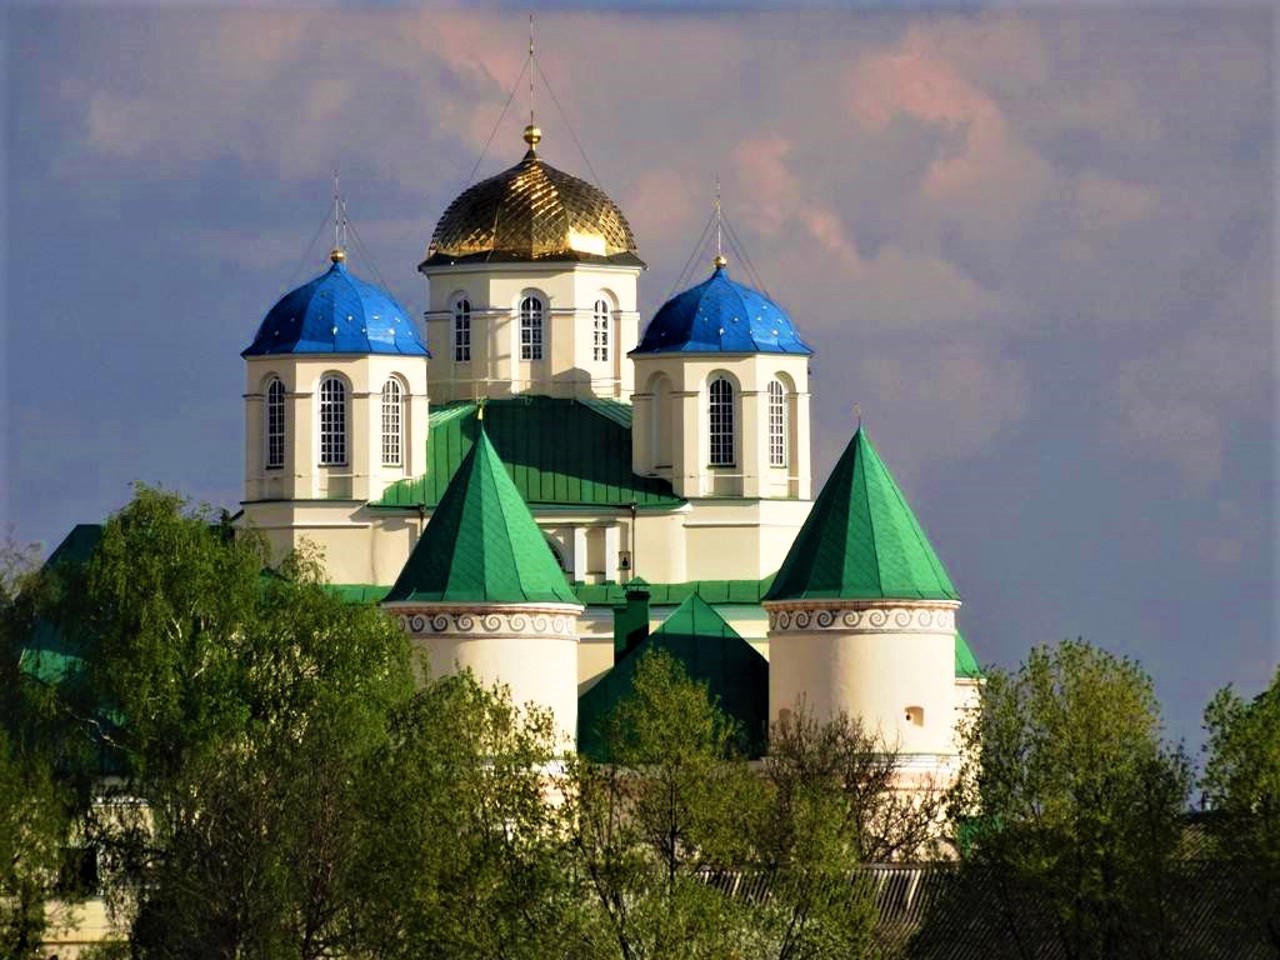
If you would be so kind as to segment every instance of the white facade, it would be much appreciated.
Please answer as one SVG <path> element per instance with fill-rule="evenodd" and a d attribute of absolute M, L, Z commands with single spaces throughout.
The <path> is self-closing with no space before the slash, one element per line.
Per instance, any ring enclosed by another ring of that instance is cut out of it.
<path fill-rule="evenodd" d="M 583 608 L 567 604 L 433 605 L 388 603 L 386 609 L 396 616 L 416 648 L 425 653 L 427 667 L 433 677 L 468 669 L 482 685 L 504 684 L 510 691 L 512 704 L 522 707 L 530 703 L 550 711 L 554 722 L 556 741 L 570 751 L 576 742 L 578 703 L 577 658 L 577 617 Z"/>
<path fill-rule="evenodd" d="M 944 770 L 950 766 L 957 748 L 955 735 L 959 689 L 954 666 L 956 601 L 859 601 L 765 601 L 769 617 L 770 664 L 769 715 L 774 721 L 788 712 L 802 710 L 821 721 L 842 713 L 861 718 L 868 732 L 881 738 L 888 748 Z"/>
<path fill-rule="evenodd" d="M 427 337 L 434 353 L 430 363 L 431 398 L 435 403 L 503 397 L 526 393 L 562 397 L 598 397 L 629 402 L 634 388 L 632 366 L 624 354 L 638 341 L 637 280 L 641 267 L 591 263 L 562 262 L 549 264 L 522 262 L 514 263 L 464 263 L 421 267 L 428 279 Z"/>
<path fill-rule="evenodd" d="M 634 398 L 633 463 L 636 474 L 660 476 L 670 481 L 677 495 L 686 498 L 732 497 L 736 498 L 809 500 L 811 495 L 810 452 L 810 404 L 807 355 L 775 353 L 728 354 L 724 353 L 642 353 L 634 356 L 636 391 Z M 728 450 L 712 450 L 712 385 L 721 380 L 734 426 Z"/>

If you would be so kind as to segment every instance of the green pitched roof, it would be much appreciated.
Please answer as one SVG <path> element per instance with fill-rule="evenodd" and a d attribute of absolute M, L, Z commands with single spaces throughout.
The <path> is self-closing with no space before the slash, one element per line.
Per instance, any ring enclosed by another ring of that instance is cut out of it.
<path fill-rule="evenodd" d="M 765 600 L 817 599 L 959 599 L 958 594 L 896 482 L 860 427 L 834 468 L 766 596 Z"/>
<path fill-rule="evenodd" d="M 589 605 L 613 605 L 623 602 L 628 588 L 642 585 L 649 594 L 651 604 L 659 606 L 680 604 L 690 596 L 697 595 L 710 604 L 758 605 L 773 581 L 771 575 L 761 580 L 705 580 L 674 583 L 649 583 L 637 577 L 624 584 L 613 583 L 587 584 L 575 582 L 573 588 L 580 602 Z"/>
<path fill-rule="evenodd" d="M 482 426 L 471 449 L 461 464 L 385 602 L 578 603 L 548 545 Z"/>
<path fill-rule="evenodd" d="M 521 496 L 529 504 L 675 506 L 682 503 L 666 480 L 632 473 L 631 408 L 623 403 L 599 399 L 583 400 L 532 396 L 485 401 L 484 428 Z M 465 400 L 435 408 L 430 415 L 426 473 L 421 477 L 392 484 L 371 507 L 435 507 L 475 441 L 477 430 L 477 404 Z"/>
<path fill-rule="evenodd" d="M 617 663 L 612 670 L 579 699 L 578 749 L 591 757 L 605 758 L 604 721 L 620 701 L 630 694 L 639 660 L 647 650 L 663 649 L 683 665 L 691 679 L 707 684 L 709 694 L 718 700 L 720 709 L 739 724 L 745 736 L 750 756 L 761 756 L 767 739 L 768 709 L 768 662 L 697 594 L 690 594 L 659 628 Z"/>
<path fill-rule="evenodd" d="M 977 660 L 962 633 L 957 630 L 955 636 L 955 674 L 956 678 L 975 679 L 981 678 L 982 673 Z"/>

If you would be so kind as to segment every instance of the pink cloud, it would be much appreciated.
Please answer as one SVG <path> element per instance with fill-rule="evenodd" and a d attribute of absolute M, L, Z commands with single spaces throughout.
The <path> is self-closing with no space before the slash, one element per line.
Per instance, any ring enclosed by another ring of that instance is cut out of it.
<path fill-rule="evenodd" d="M 702 202 L 686 179 L 669 169 L 650 169 L 641 174 L 620 199 L 622 208 L 626 213 L 641 246 L 652 243 L 679 247 L 688 243 L 691 231 L 698 229 L 709 211 L 709 205 Z"/>
<path fill-rule="evenodd" d="M 896 49 L 864 58 L 848 70 L 842 84 L 846 106 L 852 116 L 865 129 L 873 133 L 883 132 L 896 117 L 905 116 L 948 132 L 955 144 L 941 150 L 930 164 L 920 187 L 925 201 L 951 201 L 979 197 L 985 202 L 998 199 L 1001 207 L 1020 207 L 1039 195 L 1049 175 L 1046 163 L 1015 135 L 996 97 L 970 78 L 954 60 L 963 60 L 964 47 L 957 43 L 953 25 L 913 26 Z M 1025 31 L 996 36 L 999 42 L 988 44 L 988 53 L 1032 44 Z M 981 76 L 984 68 L 996 68 L 969 53 L 970 71 Z M 998 197 L 992 197 L 992 188 L 998 188 Z"/>
<path fill-rule="evenodd" d="M 744 195 L 751 198 L 751 211 L 755 228 L 766 235 L 777 235 L 791 225 L 798 225 L 813 243 L 845 271 L 862 269 L 862 261 L 843 221 L 824 200 L 811 197 L 803 180 L 792 172 L 786 161 L 792 144 L 779 135 L 745 140 L 738 143 L 732 153 L 736 178 Z"/>

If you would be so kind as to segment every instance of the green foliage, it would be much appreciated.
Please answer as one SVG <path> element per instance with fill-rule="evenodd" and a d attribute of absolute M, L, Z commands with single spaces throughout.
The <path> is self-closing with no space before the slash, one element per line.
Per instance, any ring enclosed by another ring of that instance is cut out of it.
<path fill-rule="evenodd" d="M 569 814 L 573 850 L 594 909 L 584 931 L 586 956 L 605 958 L 723 957 L 741 954 L 750 939 L 745 907 L 706 882 L 706 872 L 740 865 L 749 853 L 749 839 L 763 802 L 760 781 L 731 753 L 737 731 L 709 699 L 705 687 L 690 681 L 679 663 L 664 651 L 647 652 L 637 666 L 632 696 L 621 702 L 607 721 L 607 751 L 616 762 L 598 765 L 582 759 L 575 765 Z"/>
<path fill-rule="evenodd" d="M 899 757 L 881 739 L 865 730 L 859 720 L 842 714 L 824 724 L 799 708 L 775 724 L 763 770 L 770 800 L 757 840 L 758 856 L 770 879 L 771 899 L 759 907 L 761 921 L 770 926 L 780 957 L 827 958 L 867 956 L 873 950 L 876 916 L 873 894 L 859 870 L 863 864 L 907 860 L 913 862 L 932 856 L 940 827 L 942 799 L 927 781 L 911 792 L 898 789 Z"/>
<path fill-rule="evenodd" d="M 205 510 L 189 510 L 180 497 L 140 487 L 133 501 L 110 520 L 88 565 L 67 573 L 55 608 L 59 627 L 93 651 L 88 672 L 93 697 L 110 720 L 105 732 L 123 762 L 124 780 L 106 789 L 87 828 L 109 864 L 112 902 L 132 924 L 133 950 L 141 957 L 211 956 L 320 957 L 345 935 L 354 892 L 347 866 L 353 859 L 367 759 L 388 742 L 389 718 L 413 693 L 408 646 L 402 631 L 376 609 L 347 605 L 325 592 L 313 557 L 293 556 L 275 573 L 264 572 L 265 549 L 252 533 L 234 536 Z"/>
<path fill-rule="evenodd" d="M 373 955 L 391 958 L 540 958 L 557 955 L 574 926 L 573 907 L 562 855 L 563 837 L 553 791 L 556 766 L 555 731 L 550 713 L 536 708 L 516 708 L 505 689 L 483 689 L 468 672 L 430 680 L 393 719 L 390 739 L 365 770 L 364 840 L 353 865 L 363 892 L 355 937 Z"/>
<path fill-rule="evenodd" d="M 1209 733 L 1208 756 L 1202 786 L 1211 814 L 1209 823 L 1220 852 L 1226 859 L 1245 890 L 1247 902 L 1242 913 L 1246 924 L 1260 930 L 1276 952 L 1280 956 L 1280 668 L 1276 670 L 1269 687 L 1250 702 L 1243 701 L 1229 686 L 1217 692 L 1205 711 L 1205 726 Z"/>
<path fill-rule="evenodd" d="M 78 892 L 59 883 L 71 846 L 74 805 L 67 791 L 57 785 L 47 756 L 24 753 L 0 730 L 0 955 L 21 960 L 38 956 L 40 944 L 47 927 L 46 902 L 53 899 L 72 900 Z"/>
<path fill-rule="evenodd" d="M 1158 707 L 1150 680 L 1134 662 L 1116 658 L 1081 641 L 1065 641 L 1055 647 L 1036 648 L 1016 673 L 993 670 L 988 674 L 978 714 L 966 736 L 967 763 L 952 798 L 955 814 L 982 822 L 965 865 L 979 888 L 1000 900 L 1010 945 L 1053 939 L 1068 957 L 1170 956 L 1176 935 L 1167 900 L 1172 864 L 1179 842 L 1190 779 L 1189 766 L 1181 750 L 1162 743 Z"/>
<path fill-rule="evenodd" d="M 678 662 L 660 650 L 647 653 L 638 664 L 632 696 L 619 704 L 608 723 L 610 766 L 582 760 L 575 769 L 571 823 L 574 854 L 593 908 L 584 930 L 587 957 L 643 958 L 732 957 L 789 960 L 840 960 L 875 955 L 873 891 L 858 871 L 868 851 L 886 855 L 924 847 L 938 805 L 932 801 L 900 804 L 892 785 L 897 758 L 847 717 L 825 724 L 803 717 L 775 728 L 769 757 L 756 772 L 734 750 L 738 734 L 701 685 L 688 679 Z"/>
<path fill-rule="evenodd" d="M 0 731 L 0 955 L 21 960 L 39 955 L 39 945 L 49 925 L 46 902 L 57 899 L 69 911 L 80 894 L 65 869 L 75 852 L 73 842 L 80 796 L 57 774 L 75 741 L 53 692 L 20 670 L 20 652 L 36 621 L 48 586 L 37 570 L 37 551 L 6 540 L 0 548 L 0 716 L 4 719 Z"/>

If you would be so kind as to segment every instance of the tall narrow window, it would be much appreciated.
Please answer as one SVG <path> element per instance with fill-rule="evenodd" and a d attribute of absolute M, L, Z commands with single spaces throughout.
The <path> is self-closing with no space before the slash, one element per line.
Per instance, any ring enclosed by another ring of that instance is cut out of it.
<path fill-rule="evenodd" d="M 387 466 L 402 466 L 403 430 L 403 393 L 399 381 L 393 378 L 385 383 L 382 390 L 382 465 Z"/>
<path fill-rule="evenodd" d="M 595 301 L 593 320 L 593 360 L 598 361 L 609 361 L 609 331 L 610 315 L 608 303 L 604 299 Z"/>
<path fill-rule="evenodd" d="M 455 302 L 453 310 L 453 324 L 454 360 L 461 362 L 471 360 L 471 306 L 468 299 L 460 298 Z"/>
<path fill-rule="evenodd" d="M 522 299 L 520 305 L 520 340 L 521 360 L 541 360 L 543 356 L 543 304 L 537 297 L 529 296 Z"/>
<path fill-rule="evenodd" d="M 268 387 L 266 397 L 266 468 L 277 469 L 284 467 L 285 451 L 285 387 L 281 380 L 277 378 L 271 381 Z"/>
<path fill-rule="evenodd" d="M 326 377 L 320 384 L 320 465 L 342 465 L 347 463 L 346 411 L 346 388 L 343 381 L 335 377 Z"/>
<path fill-rule="evenodd" d="M 767 393 L 768 399 L 769 462 L 771 467 L 785 467 L 787 463 L 787 435 L 786 396 L 783 384 L 777 380 L 772 380 L 768 385 Z"/>
<path fill-rule="evenodd" d="M 732 385 L 727 379 L 717 378 L 711 382 L 709 389 L 709 420 L 710 466 L 728 466 L 734 464 L 734 390 Z"/>

